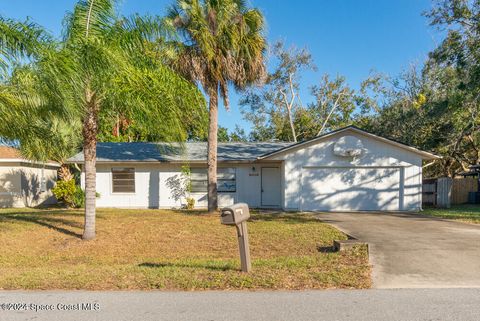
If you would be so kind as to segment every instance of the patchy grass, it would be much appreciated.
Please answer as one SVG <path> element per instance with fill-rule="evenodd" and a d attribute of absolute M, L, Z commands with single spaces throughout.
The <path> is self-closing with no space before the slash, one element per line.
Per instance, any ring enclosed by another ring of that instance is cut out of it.
<path fill-rule="evenodd" d="M 429 215 L 437 217 L 450 219 L 462 221 L 467 222 L 480 224 L 480 205 L 476 204 L 465 204 L 463 205 L 453 205 L 450 209 L 435 208 L 433 207 L 425 208 L 422 214 Z"/>
<path fill-rule="evenodd" d="M 253 268 L 253 273 L 246 274 L 239 271 L 238 249 L 235 228 L 221 225 L 218 216 L 196 211 L 98 209 L 97 214 L 97 239 L 85 242 L 80 239 L 83 222 L 83 211 L 77 210 L 2 209 L 0 213 L 0 289 L 78 289 L 101 290 L 132 289 L 170 289 L 192 290 L 215 289 L 302 289 L 325 288 L 368 288 L 370 284 L 370 270 L 365 248 L 358 248 L 349 252 L 335 253 L 329 250 L 333 240 L 347 238 L 343 233 L 307 214 L 254 214 L 248 225 Z"/>

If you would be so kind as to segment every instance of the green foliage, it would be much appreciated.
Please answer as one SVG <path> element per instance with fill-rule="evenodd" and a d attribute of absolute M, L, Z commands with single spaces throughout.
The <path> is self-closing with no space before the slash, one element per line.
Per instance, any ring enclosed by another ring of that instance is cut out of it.
<path fill-rule="evenodd" d="M 266 45 L 264 34 L 264 19 L 259 10 L 247 8 L 245 1 L 233 0 L 177 0 L 171 8 L 165 21 L 165 25 L 176 31 L 177 48 L 178 58 L 172 61 L 171 66 L 193 82 L 201 85 L 209 97 L 209 119 L 208 140 L 210 148 L 207 156 L 208 160 L 209 173 L 216 172 L 218 118 L 218 97 L 222 97 L 225 108 L 229 109 L 229 86 L 233 85 L 238 90 L 242 90 L 260 80 L 265 73 L 264 56 Z M 216 175 L 208 175 L 208 208 L 210 212 L 216 210 L 218 206 L 216 194 Z"/>
<path fill-rule="evenodd" d="M 266 140 L 277 139 L 289 141 L 297 141 L 297 135 L 294 124 L 293 126 L 296 111 L 303 108 L 299 95 L 301 72 L 305 70 L 315 70 L 311 55 L 306 49 L 299 49 L 295 47 L 285 49 L 283 42 L 277 42 L 273 45 L 272 52 L 278 62 L 273 71 L 268 73 L 264 87 L 257 88 L 250 88 L 243 96 L 240 103 L 244 117 L 248 120 L 252 122 L 253 126 L 252 140 Z"/>
<path fill-rule="evenodd" d="M 82 186 L 76 185 L 75 191 L 73 195 L 73 199 L 74 207 L 81 208 L 83 208 L 85 205 L 85 193 L 81 187 Z"/>
<path fill-rule="evenodd" d="M 220 126 L 219 125 L 218 132 L 218 141 L 221 142 L 243 142 L 248 141 L 248 138 L 245 132 L 245 130 L 236 125 L 234 130 L 230 134 L 227 128 Z"/>
<path fill-rule="evenodd" d="M 72 179 L 67 181 L 61 180 L 57 181 L 56 186 L 52 190 L 52 191 L 57 199 L 58 200 L 64 203 L 67 207 L 80 208 L 84 207 L 85 203 L 85 193 L 81 186 L 76 184 L 75 179 Z M 96 197 L 100 197 L 100 193 L 96 193 Z"/>
<path fill-rule="evenodd" d="M 192 189 L 191 180 L 190 181 L 191 174 L 191 170 L 189 165 L 182 165 L 181 169 L 182 181 L 182 187 L 187 195 L 187 196 L 191 193 Z"/>
<path fill-rule="evenodd" d="M 276 59 L 278 61 L 272 72 L 269 73 L 265 86 L 261 88 L 251 88 L 241 99 L 242 112 L 245 118 L 254 124 L 250 139 L 256 141 L 278 140 L 287 141 L 301 141 L 310 139 L 326 131 L 332 130 L 352 123 L 359 99 L 358 94 L 347 85 L 344 77 L 338 76 L 332 79 L 327 75 L 323 75 L 318 85 L 313 86 L 310 90 L 313 101 L 307 105 L 303 105 L 300 97 L 301 81 L 302 72 L 309 70 L 316 70 L 310 53 L 305 49 L 298 49 L 294 47 L 285 49 L 282 42 L 278 42 L 273 45 L 273 52 Z"/>
<path fill-rule="evenodd" d="M 187 209 L 193 209 L 195 204 L 195 200 L 190 195 L 192 191 L 191 176 L 191 170 L 188 164 L 182 165 L 180 174 L 169 177 L 166 181 L 167 187 L 171 190 L 171 194 L 172 198 L 176 201 L 180 201 Z M 187 204 L 183 204 L 184 201 Z"/>
<path fill-rule="evenodd" d="M 190 79 L 200 83 L 209 96 L 214 92 L 216 97 L 218 89 L 227 109 L 229 105 L 228 96 L 228 85 L 233 84 L 237 89 L 242 89 L 258 80 L 264 73 L 265 68 L 263 58 L 266 47 L 265 39 L 263 34 L 264 26 L 264 19 L 259 10 L 247 8 L 243 1 L 231 0 L 177 0 L 170 9 L 164 24 L 177 32 L 179 58 L 172 62 L 174 68 Z"/>
<path fill-rule="evenodd" d="M 58 201 L 62 202 L 68 207 L 76 207 L 77 204 L 75 203 L 77 195 L 77 187 L 74 179 L 66 181 L 61 180 L 57 181 L 56 185 L 52 190 L 53 194 L 54 194 Z"/>
<path fill-rule="evenodd" d="M 96 1 L 78 1 L 72 12 L 67 14 L 63 38 L 56 40 L 32 22 L 23 23 L 5 19 L 0 19 L 0 29 L 7 35 L 0 40 L 0 53 L 10 53 L 8 62 L 20 55 L 28 55 L 32 57 L 27 65 L 11 65 L 13 72 L 0 87 L 0 135 L 5 139 L 17 141 L 24 156 L 37 160 L 54 160 L 62 162 L 80 149 L 82 142 L 82 123 L 86 114 L 86 90 L 92 94 L 98 119 L 97 139 L 107 141 L 152 141 L 156 140 L 181 141 L 188 139 L 205 139 L 208 115 L 204 98 L 194 85 L 174 72 L 161 57 L 172 50 L 158 45 L 167 34 L 160 19 L 152 17 L 118 17 L 113 1 L 100 0 Z M 118 118 L 124 120 L 129 124 L 114 134 Z"/>
<path fill-rule="evenodd" d="M 453 0 L 435 1 L 433 9 L 425 14 L 429 18 L 433 26 L 446 30 L 446 37 L 439 46 L 429 54 L 429 58 L 420 72 L 415 67 L 397 77 L 391 77 L 375 74 L 362 84 L 362 90 L 366 97 L 362 105 L 366 113 L 358 120 L 359 124 L 374 132 L 426 150 L 431 150 L 444 157 L 424 169 L 424 176 L 452 176 L 461 171 L 465 171 L 471 165 L 480 163 L 480 35 L 480 19 L 480 8 L 476 1 Z"/>
<path fill-rule="evenodd" d="M 195 206 L 195 199 L 191 197 L 187 197 L 186 200 L 186 209 L 191 210 L 193 210 Z"/>
<path fill-rule="evenodd" d="M 0 16 L 0 80 L 4 80 L 8 75 L 8 70 L 23 58 L 36 56 L 40 48 L 51 41 L 50 37 L 41 26 L 29 20 L 22 22 Z"/>

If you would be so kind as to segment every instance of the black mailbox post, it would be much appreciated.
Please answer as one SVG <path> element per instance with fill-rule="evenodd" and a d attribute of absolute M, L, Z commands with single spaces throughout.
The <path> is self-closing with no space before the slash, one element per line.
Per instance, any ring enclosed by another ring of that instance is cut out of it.
<path fill-rule="evenodd" d="M 225 225 L 235 225 L 237 230 L 237 235 L 239 244 L 239 248 L 241 263 L 241 270 L 244 272 L 249 272 L 251 269 L 251 264 L 249 247 L 247 226 L 246 222 L 250 216 L 248 205 L 244 203 L 238 203 L 229 207 L 223 208 L 221 212 L 221 223 Z"/>

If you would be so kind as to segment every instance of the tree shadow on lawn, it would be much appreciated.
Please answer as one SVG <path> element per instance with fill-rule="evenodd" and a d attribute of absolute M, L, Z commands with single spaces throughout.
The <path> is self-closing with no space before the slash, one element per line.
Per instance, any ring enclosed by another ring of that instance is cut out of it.
<path fill-rule="evenodd" d="M 296 213 L 274 212 L 264 213 L 266 212 L 261 212 L 252 215 L 249 221 L 258 222 L 264 221 L 268 222 L 271 221 L 284 222 L 288 224 L 296 224 L 311 223 L 315 222 L 317 223 L 321 222 L 314 216 L 309 214 Z"/>
<path fill-rule="evenodd" d="M 333 245 L 331 246 L 317 246 L 317 251 L 321 253 L 336 253 L 338 252 Z"/>
<path fill-rule="evenodd" d="M 7 211 L 0 211 L 0 218 L 4 216 L 17 215 L 46 216 L 44 215 L 53 216 L 73 216 L 77 217 L 79 216 L 83 216 L 83 209 L 66 209 L 64 208 L 60 209 L 44 208 L 38 209 L 40 208 L 34 208 L 33 207 L 34 211 L 30 211 L 22 209 L 15 209 L 9 208 L 11 209 L 1 209 Z"/>
<path fill-rule="evenodd" d="M 171 209 L 171 210 L 173 213 L 178 214 L 190 216 L 206 216 L 219 215 L 219 213 L 214 213 L 212 214 L 207 211 L 208 210 L 200 209 L 191 209 L 193 210 L 185 209 Z"/>
<path fill-rule="evenodd" d="M 238 269 L 228 266 L 228 262 L 223 266 L 213 265 L 215 264 L 189 263 L 179 263 L 167 262 L 155 263 L 149 262 L 145 262 L 137 265 L 140 267 L 157 268 L 171 267 L 186 268 L 199 268 L 213 270 L 221 271 L 225 271 L 232 270 L 237 271 Z"/>
<path fill-rule="evenodd" d="M 60 227 L 56 225 L 65 225 L 74 228 L 81 228 L 84 226 L 81 223 L 62 218 L 50 217 L 52 214 L 45 213 L 37 214 L 39 213 L 23 212 L 25 213 L 5 214 L 0 216 L 0 222 L 23 222 L 36 224 L 45 227 L 52 229 L 63 234 L 79 238 L 83 237 L 82 235 L 66 228 Z"/>

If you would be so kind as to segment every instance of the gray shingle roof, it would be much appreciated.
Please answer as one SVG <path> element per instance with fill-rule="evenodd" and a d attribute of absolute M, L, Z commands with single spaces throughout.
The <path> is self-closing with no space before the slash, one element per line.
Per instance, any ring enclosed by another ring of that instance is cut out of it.
<path fill-rule="evenodd" d="M 135 142 L 131 143 L 97 143 L 97 162 L 171 162 L 194 161 L 206 161 L 207 155 L 207 142 L 188 142 L 183 144 L 175 143 L 158 143 Z M 218 161 L 253 161 L 263 155 L 271 153 L 277 150 L 291 145 L 291 143 L 279 142 L 266 142 L 262 143 L 242 142 L 236 143 L 218 143 Z M 83 153 L 79 153 L 69 159 L 68 162 L 75 163 L 80 163 L 84 161 Z"/>

